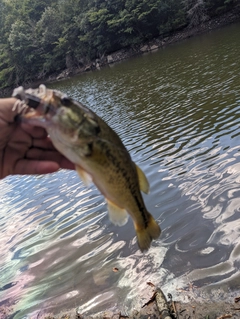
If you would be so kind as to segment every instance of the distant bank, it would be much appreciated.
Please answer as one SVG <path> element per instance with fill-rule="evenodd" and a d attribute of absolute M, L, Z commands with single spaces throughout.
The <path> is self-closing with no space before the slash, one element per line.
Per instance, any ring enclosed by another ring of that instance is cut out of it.
<path fill-rule="evenodd" d="M 41 83 L 47 83 L 56 81 L 70 77 L 74 75 L 96 70 L 98 70 L 107 65 L 138 55 L 155 50 L 180 41 L 194 36 L 200 34 L 205 33 L 218 28 L 240 21 L 240 11 L 235 10 L 211 19 L 195 27 L 189 28 L 189 27 L 173 32 L 166 36 L 160 36 L 149 41 L 135 46 L 130 48 L 125 48 L 112 53 L 102 57 L 101 59 L 97 59 L 79 68 L 64 69 L 61 73 L 56 73 L 35 82 L 29 83 L 21 83 L 25 87 L 33 87 L 38 85 Z M 13 88 L 8 87 L 0 90 L 0 96 L 3 97 L 11 96 Z"/>

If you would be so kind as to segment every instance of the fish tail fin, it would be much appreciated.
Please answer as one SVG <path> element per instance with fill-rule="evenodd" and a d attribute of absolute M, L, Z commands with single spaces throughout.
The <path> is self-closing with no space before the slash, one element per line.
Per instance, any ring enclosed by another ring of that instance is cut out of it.
<path fill-rule="evenodd" d="M 154 219 L 150 213 L 148 222 L 147 227 L 143 228 L 139 228 L 136 224 L 135 226 L 137 237 L 138 244 L 140 249 L 142 252 L 148 250 L 153 239 L 157 239 L 160 235 L 161 234 L 161 230 L 158 224 Z"/>

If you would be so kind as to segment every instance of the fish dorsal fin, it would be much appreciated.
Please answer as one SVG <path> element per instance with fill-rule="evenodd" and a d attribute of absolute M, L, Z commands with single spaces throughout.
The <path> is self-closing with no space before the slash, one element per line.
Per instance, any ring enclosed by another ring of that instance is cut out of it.
<path fill-rule="evenodd" d="M 76 170 L 78 174 L 82 180 L 85 185 L 85 186 L 89 187 L 92 182 L 92 178 L 90 174 L 89 174 L 79 166 L 77 165 L 75 165 Z"/>
<path fill-rule="evenodd" d="M 149 183 L 143 171 L 135 164 L 137 172 L 138 178 L 140 189 L 142 191 L 147 194 L 149 193 L 150 188 Z"/>
<path fill-rule="evenodd" d="M 122 226 L 126 224 L 128 220 L 128 214 L 126 210 L 122 208 L 119 207 L 110 201 L 108 199 L 107 202 L 108 210 L 109 214 L 109 218 L 112 223 L 119 226 Z"/>

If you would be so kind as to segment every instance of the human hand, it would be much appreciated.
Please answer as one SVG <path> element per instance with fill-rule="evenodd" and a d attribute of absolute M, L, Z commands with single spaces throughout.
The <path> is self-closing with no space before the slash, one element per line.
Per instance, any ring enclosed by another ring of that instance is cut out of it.
<path fill-rule="evenodd" d="M 3 178 L 9 175 L 16 174 L 45 174 L 54 172 L 61 168 L 74 169 L 74 165 L 56 150 L 47 135 L 47 133 L 43 128 L 30 126 L 29 124 L 16 122 L 15 118 L 19 111 L 12 109 L 16 100 L 15 98 L 7 98 L 5 99 L 0 99 L 0 178 Z"/>

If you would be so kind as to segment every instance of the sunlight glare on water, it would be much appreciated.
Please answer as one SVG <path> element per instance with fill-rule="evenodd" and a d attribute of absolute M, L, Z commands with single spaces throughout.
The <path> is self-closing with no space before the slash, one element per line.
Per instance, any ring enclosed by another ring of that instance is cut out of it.
<path fill-rule="evenodd" d="M 161 237 L 153 243 L 149 251 L 143 254 L 138 250 L 132 220 L 121 228 L 110 224 L 104 199 L 94 185 L 86 188 L 74 171 L 63 170 L 47 176 L 12 176 L 0 181 L 0 246 L 1 250 L 0 267 L 1 280 L 0 293 L 0 304 L 14 305 L 14 318 L 37 317 L 40 313 L 55 312 L 78 306 L 80 313 L 94 313 L 109 308 L 128 313 L 131 308 L 142 307 L 144 291 L 149 281 L 162 288 L 165 293 L 172 293 L 175 298 L 187 299 L 190 293 L 207 300 L 217 296 L 226 300 L 239 288 L 240 247 L 238 241 L 240 229 L 240 165 L 239 161 L 240 149 L 240 53 L 239 23 L 165 48 L 157 52 L 128 60 L 97 72 L 86 74 L 53 84 L 52 87 L 63 91 L 95 111 L 119 134 L 135 162 L 142 168 L 150 182 L 151 190 L 150 195 L 144 195 L 144 200 L 149 211 L 160 224 L 162 229 Z M 197 288 L 188 292 L 190 282 Z"/>

